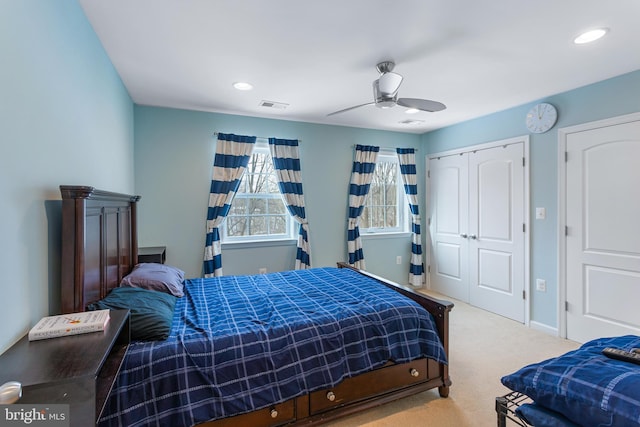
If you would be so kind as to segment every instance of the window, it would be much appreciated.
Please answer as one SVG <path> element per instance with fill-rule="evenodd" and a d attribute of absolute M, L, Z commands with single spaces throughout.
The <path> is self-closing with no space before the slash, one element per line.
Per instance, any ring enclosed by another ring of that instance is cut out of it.
<path fill-rule="evenodd" d="M 292 219 L 285 205 L 279 190 L 276 173 L 274 169 L 267 143 L 256 143 L 247 167 L 224 224 L 222 232 L 222 241 L 226 243 L 248 241 L 294 239 Z"/>
<path fill-rule="evenodd" d="M 405 197 L 398 159 L 396 154 L 379 153 L 367 200 L 361 219 L 360 228 L 363 233 L 390 232 L 408 232 L 406 218 L 407 203 Z"/>

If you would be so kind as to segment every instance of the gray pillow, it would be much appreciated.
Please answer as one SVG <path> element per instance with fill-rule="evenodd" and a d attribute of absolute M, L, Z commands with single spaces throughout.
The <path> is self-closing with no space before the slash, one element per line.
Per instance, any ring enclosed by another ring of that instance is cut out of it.
<path fill-rule="evenodd" d="M 155 263 L 140 263 L 135 266 L 131 273 L 123 278 L 120 286 L 129 287 L 135 287 L 169 293 L 177 297 L 183 297 L 183 292 L 184 272 L 177 268 L 167 265 Z"/>

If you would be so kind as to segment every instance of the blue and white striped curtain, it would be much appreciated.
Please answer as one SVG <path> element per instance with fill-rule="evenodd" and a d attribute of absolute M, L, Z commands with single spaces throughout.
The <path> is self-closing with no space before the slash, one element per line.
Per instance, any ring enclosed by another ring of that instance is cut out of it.
<path fill-rule="evenodd" d="M 359 231 L 359 220 L 364 208 L 375 168 L 379 151 L 379 147 L 375 146 L 367 146 L 357 145 L 355 149 L 355 154 L 349 190 L 349 212 L 347 236 L 348 240 L 348 263 L 357 268 L 362 269 L 366 269 L 362 248 L 362 244 Z"/>
<path fill-rule="evenodd" d="M 409 283 L 418 287 L 422 287 L 424 270 L 421 240 L 420 221 L 417 193 L 417 180 L 415 158 L 415 149 L 411 148 L 405 149 L 401 148 L 397 148 L 397 154 L 399 159 L 401 174 L 404 184 L 405 193 L 408 200 L 411 216 L 412 243 L 411 252 L 411 257 L 409 273 Z"/>
<path fill-rule="evenodd" d="M 252 152 L 255 145 L 256 137 L 219 133 L 216 148 L 207 215 L 207 229 L 203 268 L 204 277 L 222 276 L 222 262 L 219 227 L 227 216 L 233 199 L 238 188 L 249 161 Z"/>
<path fill-rule="evenodd" d="M 289 140 L 285 139 L 269 138 L 269 143 L 270 151 L 274 167 L 277 173 L 279 188 L 289 212 L 292 216 L 300 225 L 297 246 L 297 250 L 295 266 L 295 270 L 310 268 L 310 262 L 309 227 L 305 212 L 305 205 L 301 178 L 298 140 Z"/>

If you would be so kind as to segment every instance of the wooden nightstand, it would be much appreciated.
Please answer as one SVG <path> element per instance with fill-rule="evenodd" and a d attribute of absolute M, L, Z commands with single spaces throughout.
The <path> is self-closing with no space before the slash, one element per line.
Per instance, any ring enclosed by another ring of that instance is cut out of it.
<path fill-rule="evenodd" d="M 26 335 L 13 346 L 0 356 L 0 384 L 10 381 L 19 381 L 22 385 L 22 397 L 16 404 L 68 404 L 70 411 L 70 426 L 75 427 L 94 425 L 101 414 L 106 400 L 119 371 L 130 340 L 130 320 L 129 310 L 111 310 L 110 319 L 104 331 L 33 341 L 29 341 Z"/>
<path fill-rule="evenodd" d="M 156 246 L 154 247 L 142 247 L 138 248 L 138 263 L 159 263 L 164 264 L 166 259 L 166 246 Z"/>

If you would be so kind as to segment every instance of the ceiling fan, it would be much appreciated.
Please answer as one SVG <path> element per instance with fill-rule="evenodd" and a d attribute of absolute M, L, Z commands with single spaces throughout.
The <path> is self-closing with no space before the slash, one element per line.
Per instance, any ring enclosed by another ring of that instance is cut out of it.
<path fill-rule="evenodd" d="M 395 66 L 394 61 L 384 61 L 377 64 L 376 68 L 380 74 L 379 78 L 373 82 L 374 101 L 367 103 L 354 106 L 348 108 L 333 112 L 326 116 L 330 116 L 342 113 L 365 106 L 372 105 L 385 109 L 398 105 L 423 111 L 434 112 L 443 110 L 447 107 L 439 102 L 430 100 L 414 98 L 398 98 L 397 93 L 403 78 L 400 74 L 392 72 Z"/>

